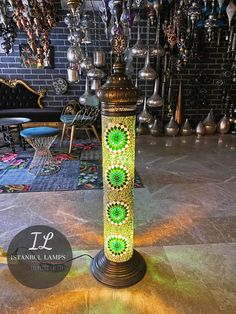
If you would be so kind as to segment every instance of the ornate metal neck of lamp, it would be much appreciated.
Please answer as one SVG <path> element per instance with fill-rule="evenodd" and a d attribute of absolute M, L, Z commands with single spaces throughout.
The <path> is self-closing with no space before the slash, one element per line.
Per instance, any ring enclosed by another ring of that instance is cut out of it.
<path fill-rule="evenodd" d="M 125 73 L 125 67 L 121 60 L 122 47 L 121 49 L 122 36 L 116 35 L 113 39 L 113 51 L 117 55 L 115 64 L 113 66 L 113 73 L 108 79 L 106 83 L 96 93 L 101 102 L 102 123 L 103 157 L 104 206 L 104 249 L 97 254 L 93 260 L 91 266 L 91 270 L 95 278 L 102 283 L 109 286 L 119 288 L 126 287 L 134 284 L 142 279 L 146 271 L 146 265 L 144 260 L 140 254 L 133 247 L 133 216 L 134 200 L 133 196 L 134 184 L 135 135 L 135 115 L 136 103 L 139 97 L 139 92 L 133 85 Z"/>

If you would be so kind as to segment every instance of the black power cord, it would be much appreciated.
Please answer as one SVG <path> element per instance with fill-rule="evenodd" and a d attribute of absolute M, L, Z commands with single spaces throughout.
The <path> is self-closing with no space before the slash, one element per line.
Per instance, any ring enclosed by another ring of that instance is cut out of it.
<path fill-rule="evenodd" d="M 32 254 L 39 263 L 40 267 L 43 268 L 43 265 L 52 266 L 50 267 L 55 266 L 55 267 L 60 266 L 65 266 L 65 264 L 76 259 L 86 256 L 92 259 L 94 258 L 90 255 L 86 253 L 80 255 L 67 260 L 61 263 L 54 263 L 44 262 L 40 261 L 36 255 L 32 252 L 33 251 L 25 247 L 18 247 L 13 253 L 12 255 L 14 256 L 18 254 L 17 253 L 19 249 L 24 249 L 31 252 Z"/>

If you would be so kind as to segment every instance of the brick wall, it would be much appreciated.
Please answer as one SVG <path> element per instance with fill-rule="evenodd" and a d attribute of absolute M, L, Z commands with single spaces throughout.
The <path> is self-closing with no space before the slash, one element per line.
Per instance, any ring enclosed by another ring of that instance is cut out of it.
<path fill-rule="evenodd" d="M 58 23 L 51 33 L 50 37 L 52 46 L 54 47 L 54 53 L 55 69 L 35 69 L 21 68 L 20 61 L 19 44 L 28 42 L 25 32 L 17 32 L 17 37 L 14 46 L 14 52 L 7 56 L 3 54 L 0 54 L 0 76 L 7 79 L 18 78 L 24 80 L 37 89 L 47 88 L 47 94 L 44 100 L 44 107 L 61 107 L 69 101 L 79 97 L 84 92 L 85 84 L 85 76 L 82 77 L 79 83 L 70 85 L 67 93 L 63 95 L 57 96 L 52 87 L 52 83 L 53 79 L 60 77 L 66 78 L 68 62 L 66 56 L 69 45 L 67 38 L 69 32 L 63 21 L 67 11 L 63 11 L 60 5 L 60 1 L 55 1 L 55 5 L 57 13 Z M 92 40 L 92 44 L 87 46 L 90 57 L 92 57 L 92 53 L 96 47 L 101 46 L 106 53 L 106 65 L 103 69 L 107 75 L 110 73 L 110 55 L 109 53 L 111 49 L 110 43 L 106 38 L 104 31 L 104 27 L 100 17 L 96 14 L 96 24 L 97 30 L 96 32 L 99 40 L 95 40 L 95 35 L 94 28 L 91 29 Z M 146 21 L 141 21 L 141 32 L 146 40 Z M 155 27 L 150 27 L 150 37 L 151 43 L 155 36 Z M 144 65 L 144 57 L 139 60 L 139 69 Z M 153 82 L 148 83 L 149 91 L 148 93 L 151 95 Z M 131 45 L 136 42 L 136 32 L 132 36 Z M 144 84 L 140 83 L 140 89 L 144 91 Z"/>
<path fill-rule="evenodd" d="M 173 82 L 173 107 L 176 107 L 177 102 L 179 82 L 182 81 L 182 99 L 184 116 L 189 118 L 193 123 L 193 125 L 204 118 L 211 108 L 213 109 L 216 119 L 219 120 L 225 112 L 225 108 L 229 113 L 230 105 L 236 102 L 236 83 L 229 79 L 227 86 L 227 88 L 230 98 L 228 106 L 225 105 L 225 99 L 222 99 L 224 92 L 225 81 L 224 72 L 231 69 L 232 63 L 227 60 L 225 52 L 227 51 L 227 42 L 224 40 L 226 36 L 222 36 L 222 40 L 221 45 L 217 47 L 215 42 L 209 43 L 205 39 L 202 46 L 202 57 L 197 61 L 189 61 L 185 67 L 183 67 L 180 73 L 175 72 Z M 197 90 L 194 80 L 199 77 L 200 74 L 202 77 L 201 82 Z M 219 85 L 219 81 L 224 81 L 223 85 Z"/>
<path fill-rule="evenodd" d="M 44 106 L 52 106 L 61 107 L 71 99 L 77 97 L 81 88 L 81 84 L 75 85 L 71 85 L 67 94 L 60 96 L 56 95 L 52 87 L 52 80 L 59 77 L 66 77 L 67 60 L 66 55 L 68 44 L 67 38 L 68 32 L 63 22 L 63 13 L 60 7 L 58 0 L 56 4 L 59 20 L 57 26 L 51 33 L 50 37 L 52 46 L 54 46 L 54 51 L 55 69 L 37 69 L 21 68 L 19 52 L 19 44 L 27 42 L 26 34 L 22 32 L 18 32 L 16 41 L 14 45 L 14 52 L 8 56 L 0 55 L 1 64 L 0 71 L 0 76 L 7 78 L 19 78 L 28 82 L 32 86 L 38 89 L 47 88 L 47 95 L 44 99 Z"/>
<path fill-rule="evenodd" d="M 0 54 L 0 76 L 7 79 L 18 78 L 27 81 L 32 86 L 38 89 L 47 88 L 47 95 L 44 99 L 44 106 L 48 106 L 61 107 L 69 101 L 78 97 L 83 93 L 85 85 L 85 78 L 83 75 L 79 84 L 70 84 L 68 91 L 66 94 L 59 96 L 56 95 L 52 87 L 52 83 L 53 79 L 60 77 L 66 78 L 68 62 L 66 56 L 69 45 L 69 42 L 67 41 L 68 31 L 63 21 L 67 12 L 62 10 L 60 6 L 60 1 L 55 1 L 55 5 L 57 10 L 57 15 L 59 22 L 51 33 L 50 37 L 52 46 L 54 46 L 54 51 L 55 69 L 37 69 L 21 68 L 19 52 L 19 44 L 27 42 L 26 34 L 22 32 L 17 31 L 17 38 L 14 45 L 14 52 L 7 56 L 3 54 Z M 105 36 L 103 23 L 98 15 L 96 21 L 97 33 L 100 37 L 100 44 L 106 53 L 106 65 L 103 70 L 107 73 L 109 73 L 110 67 L 110 60 L 109 51 L 112 49 L 109 42 Z M 93 42 L 92 45 L 88 45 L 88 51 L 90 56 L 92 56 L 92 52 L 99 44 L 98 40 L 94 41 L 94 28 L 91 29 Z"/>
<path fill-rule="evenodd" d="M 26 34 L 19 31 L 14 46 L 14 52 L 8 56 L 0 54 L 0 76 L 6 78 L 19 78 L 24 80 L 37 89 L 47 88 L 47 95 L 44 99 L 44 106 L 50 106 L 61 107 L 69 101 L 78 97 L 84 92 L 85 78 L 84 76 L 78 84 L 70 84 L 67 94 L 59 96 L 56 95 L 52 87 L 52 83 L 53 79 L 60 77 L 66 78 L 66 71 L 68 63 L 66 56 L 69 45 L 67 39 L 68 31 L 63 21 L 64 17 L 67 12 L 63 11 L 60 6 L 60 1 L 55 1 L 55 4 L 59 21 L 56 28 L 51 33 L 51 42 L 54 47 L 55 69 L 26 69 L 20 67 L 19 46 L 20 43 L 26 43 Z M 222 91 L 222 87 L 216 86 L 216 80 L 220 78 L 222 74 L 222 64 L 226 44 L 224 43 L 219 47 L 215 48 L 214 44 L 210 45 L 207 43 L 204 44 L 206 54 L 202 61 L 194 62 L 189 62 L 179 74 L 174 73 L 173 90 L 173 107 L 175 107 L 177 101 L 178 87 L 179 81 L 182 80 L 184 113 L 189 118 L 196 121 L 201 119 L 206 115 L 210 108 L 213 108 L 218 117 L 222 114 L 224 107 L 221 100 Z M 96 20 L 97 35 L 99 35 L 99 40 L 94 41 L 94 26 L 91 30 L 92 34 L 93 44 L 87 46 L 90 56 L 99 43 L 106 53 L 107 62 L 104 71 L 110 73 L 110 57 L 109 52 L 111 49 L 109 41 L 105 39 L 104 27 L 99 15 Z M 211 82 L 206 84 L 207 96 L 207 101 L 203 104 L 197 104 L 193 102 L 192 95 L 193 80 L 199 73 L 200 70 L 208 77 Z M 141 24 L 141 35 L 144 41 L 146 41 L 147 23 L 145 14 L 143 14 Z M 137 27 L 134 25 L 130 44 L 131 48 L 137 40 Z M 150 44 L 154 42 L 155 38 L 155 27 L 150 25 Z M 152 94 L 154 82 L 148 82 L 147 87 L 147 97 Z M 235 99 L 236 93 L 236 89 L 235 84 L 231 86 L 231 94 L 233 99 Z M 138 69 L 142 68 L 144 64 L 144 58 L 138 58 Z M 144 92 L 145 86 L 144 82 L 139 81 L 139 88 Z M 151 63 L 155 69 L 155 59 L 151 57 Z M 157 115 L 161 115 L 161 110 L 159 110 Z"/>

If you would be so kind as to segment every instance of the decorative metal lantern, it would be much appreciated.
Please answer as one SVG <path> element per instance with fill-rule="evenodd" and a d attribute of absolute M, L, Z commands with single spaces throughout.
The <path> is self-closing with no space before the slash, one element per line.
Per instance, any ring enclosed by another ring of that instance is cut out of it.
<path fill-rule="evenodd" d="M 73 64 L 71 64 L 67 69 L 67 76 L 68 82 L 72 83 L 76 83 L 79 82 L 79 72 L 78 67 Z"/>
<path fill-rule="evenodd" d="M 152 96 L 147 99 L 147 103 L 148 107 L 153 108 L 158 108 L 163 106 L 164 105 L 164 101 L 162 97 L 160 96 L 158 92 L 159 84 L 159 78 L 156 78 L 155 80 L 154 91 L 152 95 Z"/>
<path fill-rule="evenodd" d="M 190 124 L 188 119 L 186 119 L 180 130 L 181 135 L 186 136 L 188 136 L 192 134 L 193 132 L 192 133 L 192 128 Z"/>
<path fill-rule="evenodd" d="M 81 0 L 67 0 L 67 5 L 73 14 L 75 14 L 76 11 L 80 6 L 82 2 Z"/>
<path fill-rule="evenodd" d="M 101 67 L 105 65 L 105 54 L 101 49 L 99 50 L 94 51 L 93 58 L 94 56 L 94 65 L 97 67 Z"/>
<path fill-rule="evenodd" d="M 101 86 L 101 80 L 99 79 L 92 79 L 91 82 L 91 90 L 98 90 Z"/>
<path fill-rule="evenodd" d="M 201 136 L 203 136 L 206 132 L 206 130 L 204 124 L 200 121 L 197 126 L 196 129 L 196 133 L 198 137 Z"/>
<path fill-rule="evenodd" d="M 165 126 L 165 134 L 168 136 L 175 136 L 177 135 L 179 131 L 179 127 L 177 123 L 175 121 L 173 115 L 170 120 Z"/>
<path fill-rule="evenodd" d="M 144 260 L 140 254 L 133 247 L 133 240 L 134 176 L 135 144 L 135 117 L 136 104 L 139 97 L 139 92 L 133 85 L 125 73 L 125 67 L 121 60 L 120 51 L 118 46 L 117 58 L 113 68 L 113 73 L 108 79 L 106 83 L 96 93 L 101 102 L 102 124 L 103 171 L 104 193 L 104 249 L 97 254 L 93 260 L 91 266 L 91 270 L 96 279 L 104 284 L 114 287 L 127 287 L 141 280 L 146 271 L 146 265 Z M 113 41 L 113 52 L 117 46 L 116 37 Z"/>
<path fill-rule="evenodd" d="M 13 2 L 8 1 L 10 2 L 6 1 L 1 1 L 0 6 L 0 29 L 1 47 L 3 51 L 7 54 L 11 53 L 12 51 L 16 36 L 16 25 L 13 19 L 14 10 L 13 6 Z"/>
<path fill-rule="evenodd" d="M 85 89 L 84 93 L 80 96 L 79 101 L 80 104 L 85 105 L 88 97 L 92 96 L 92 94 L 90 90 L 89 89 L 89 82 L 87 77 L 86 79 Z"/>
<path fill-rule="evenodd" d="M 156 117 L 152 126 L 150 130 L 150 134 L 155 137 L 163 135 L 163 123 Z"/>
<path fill-rule="evenodd" d="M 99 79 L 99 80 L 105 77 L 105 74 L 101 69 L 97 68 L 92 68 L 92 69 L 88 71 L 87 76 L 88 78 L 92 80 L 95 79 Z"/>
<path fill-rule="evenodd" d="M 224 115 L 222 119 L 218 122 L 217 127 L 217 131 L 221 134 L 225 134 L 229 131 L 230 127 L 230 118 L 226 115 Z"/>
<path fill-rule="evenodd" d="M 149 51 L 147 51 L 145 59 L 145 66 L 139 71 L 138 75 L 139 79 L 144 80 L 154 80 L 156 78 L 157 74 L 155 70 L 151 67 L 150 62 L 150 56 Z"/>
<path fill-rule="evenodd" d="M 143 124 L 147 124 L 155 122 L 154 121 L 154 117 L 148 112 L 147 107 L 147 99 L 145 96 L 144 100 L 144 104 L 142 112 L 138 115 L 137 119 L 139 123 Z"/>
<path fill-rule="evenodd" d="M 217 125 L 216 125 L 212 109 L 211 109 L 207 116 L 203 121 L 204 122 L 202 122 L 205 127 L 205 131 L 206 135 L 210 135 L 214 133 L 216 131 Z"/>
<path fill-rule="evenodd" d="M 82 0 L 66 0 L 66 6 L 69 10 L 69 12 L 65 17 L 64 21 L 68 28 L 70 33 L 68 36 L 68 40 L 71 45 L 67 51 L 67 59 L 71 66 L 67 70 L 68 78 L 69 82 L 78 82 L 80 73 L 75 68 L 80 68 L 80 64 L 83 63 L 80 70 L 89 70 L 90 66 L 87 54 L 85 57 L 81 48 L 82 35 L 82 31 L 80 27 L 80 13 L 79 11 L 81 6 Z"/>
<path fill-rule="evenodd" d="M 82 51 L 79 45 L 75 45 L 77 46 L 72 46 L 68 48 L 67 53 L 67 60 L 70 62 L 68 63 L 72 63 L 76 64 L 80 63 L 80 62 L 82 58 Z"/>

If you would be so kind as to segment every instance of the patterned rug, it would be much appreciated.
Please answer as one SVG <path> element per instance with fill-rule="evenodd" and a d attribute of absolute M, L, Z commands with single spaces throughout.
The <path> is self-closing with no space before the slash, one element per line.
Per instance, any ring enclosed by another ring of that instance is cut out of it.
<path fill-rule="evenodd" d="M 0 193 L 38 192 L 55 191 L 80 190 L 102 189 L 103 185 L 102 178 L 101 149 L 98 144 L 89 144 L 85 143 L 75 144 L 72 153 L 68 154 L 64 149 L 60 149 L 56 146 L 53 146 L 51 150 L 56 161 L 56 163 L 62 168 L 57 173 L 46 176 L 36 176 L 29 173 L 28 169 L 34 153 L 33 149 L 28 146 L 26 152 L 18 148 L 16 154 L 10 153 L 3 150 L 5 149 L 0 150 Z M 135 176 L 135 188 L 142 188 L 143 186 L 141 179 L 137 173 Z"/>

